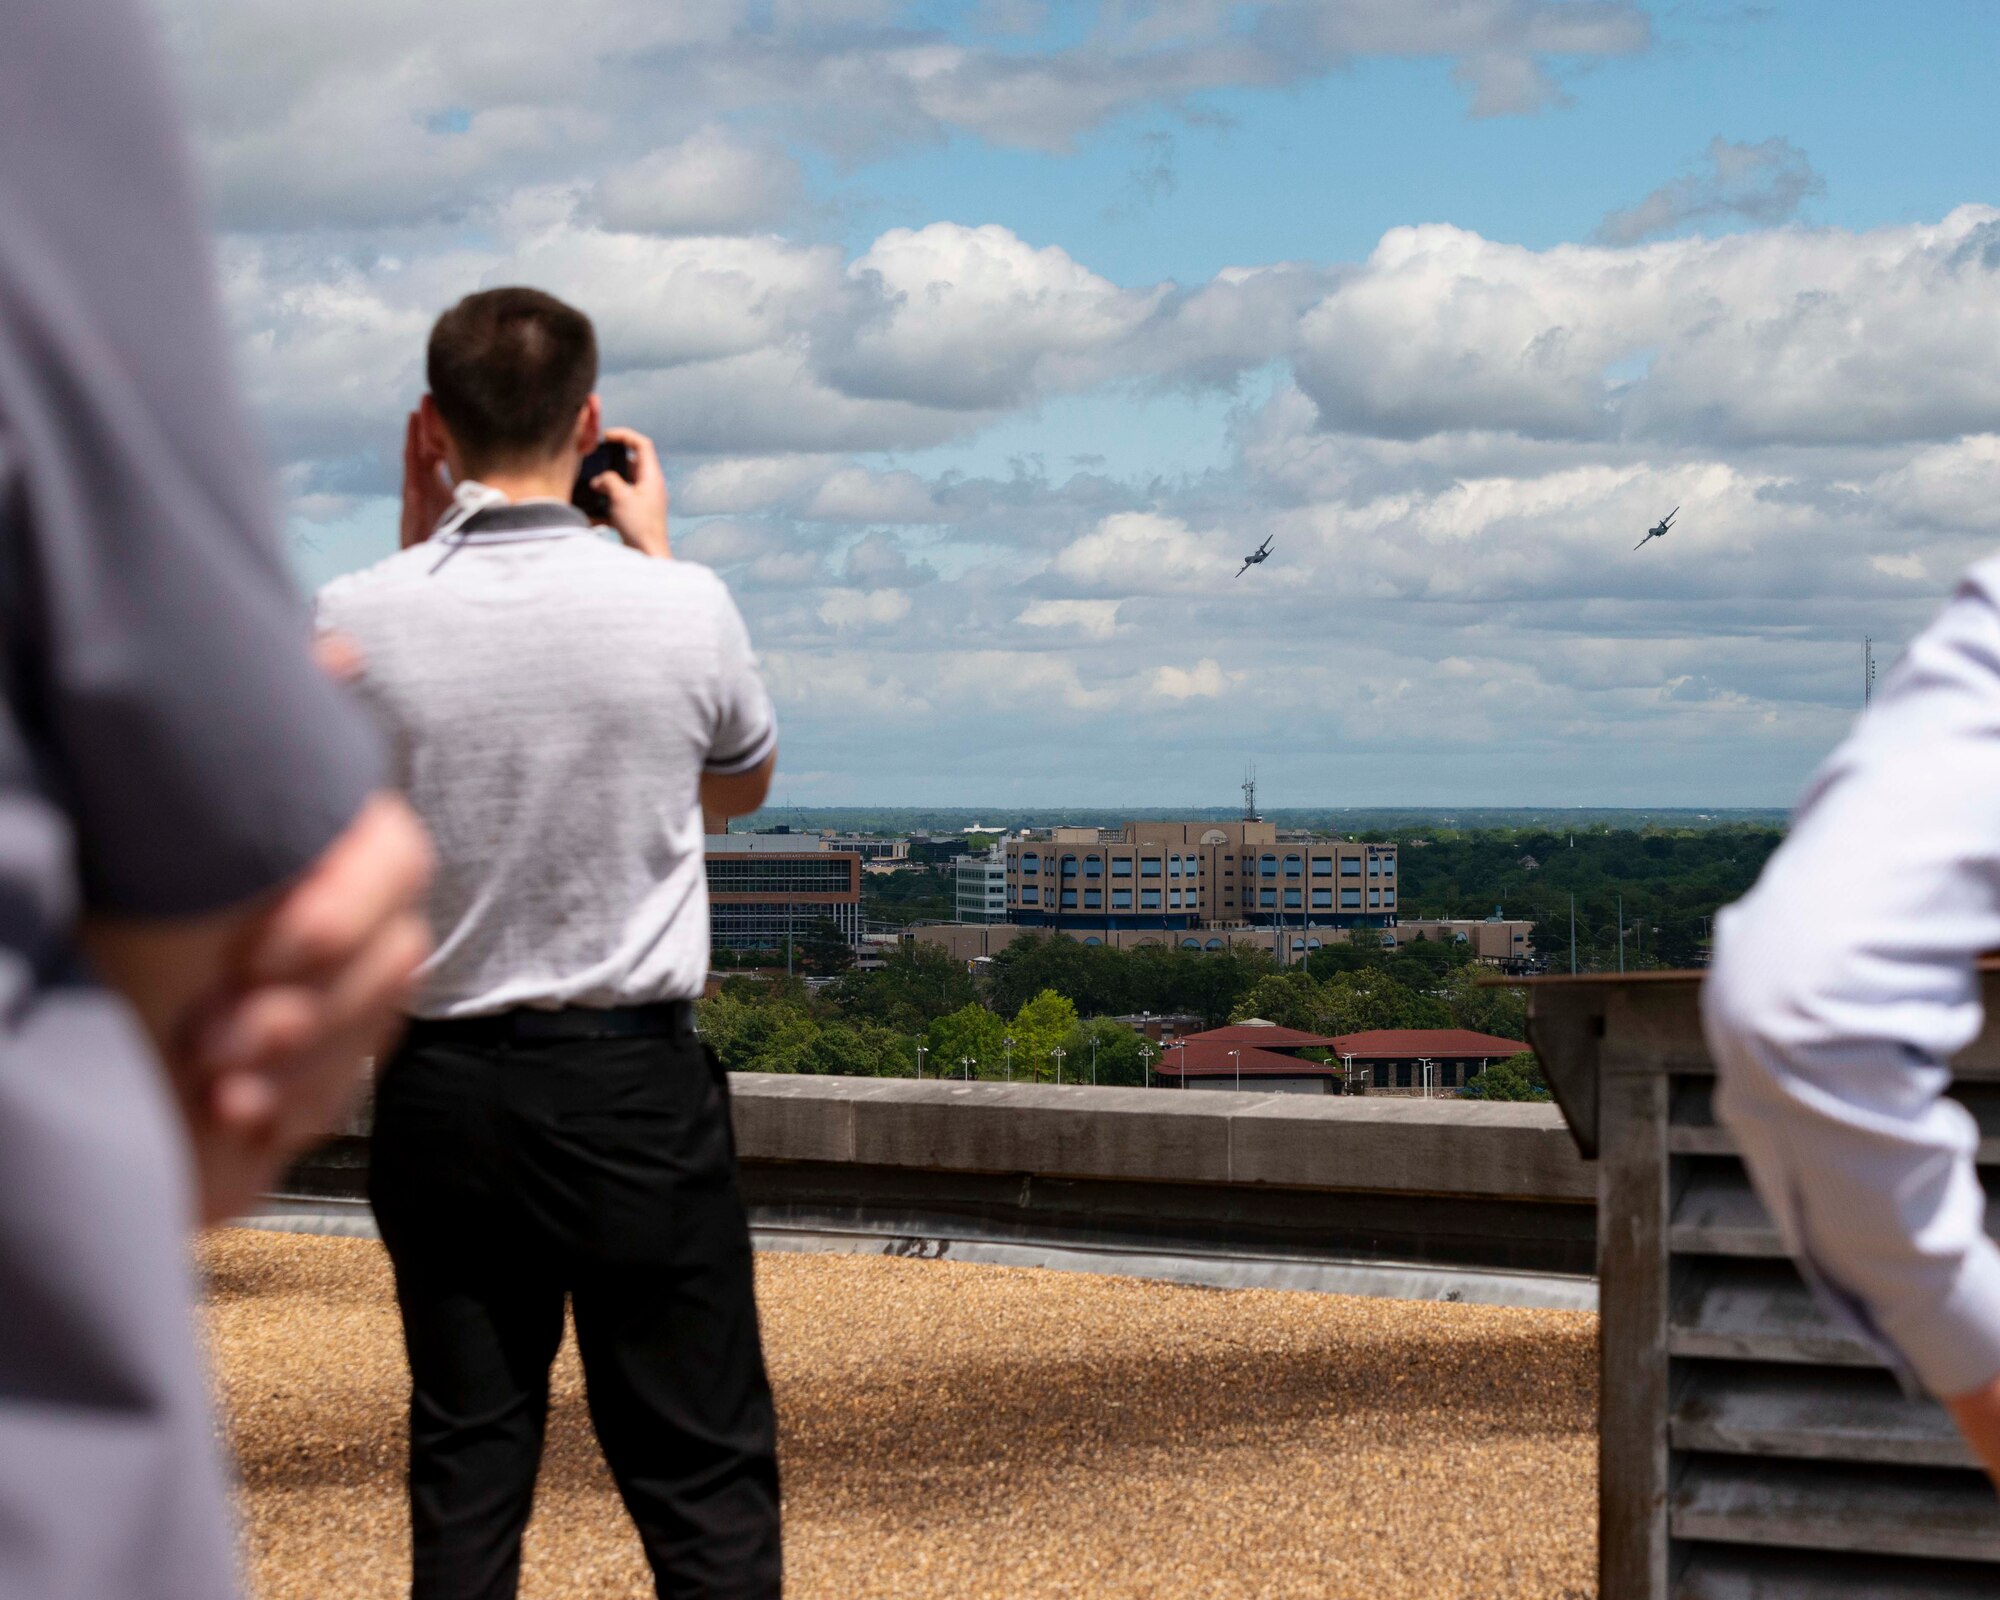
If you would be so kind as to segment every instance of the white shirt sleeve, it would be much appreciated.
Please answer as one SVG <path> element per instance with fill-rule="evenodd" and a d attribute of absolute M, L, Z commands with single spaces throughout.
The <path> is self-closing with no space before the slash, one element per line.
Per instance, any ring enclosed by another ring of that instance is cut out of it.
<path fill-rule="evenodd" d="M 718 627 L 716 722 L 703 772 L 724 776 L 753 771 L 775 751 L 777 734 L 775 714 L 759 673 L 746 626 L 732 598 L 723 590 L 718 598 L 722 614 Z"/>
<path fill-rule="evenodd" d="M 1983 1022 L 1975 960 L 2000 944 L 2000 561 L 1974 568 L 1953 600 L 1892 671 L 1871 710 L 1815 777 L 1786 841 L 1747 898 L 1722 914 L 1702 1007 L 1718 1071 L 1717 1114 L 1735 1136 L 1759 1192 L 1814 1285 L 1935 1393 L 1949 1398 L 1979 1388 L 2000 1373 L 2000 1252 L 1985 1232 L 1985 1200 L 1974 1166 L 1978 1129 L 1962 1106 L 1944 1096 L 1951 1057 L 1973 1040 Z"/>

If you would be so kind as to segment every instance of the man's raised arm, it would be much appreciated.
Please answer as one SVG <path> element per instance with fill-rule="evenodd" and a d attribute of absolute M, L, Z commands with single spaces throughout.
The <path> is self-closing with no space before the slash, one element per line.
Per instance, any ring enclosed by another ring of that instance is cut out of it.
<path fill-rule="evenodd" d="M 1979 1134 L 1965 1108 L 1946 1096 L 1950 1059 L 1976 1036 L 1982 1021 L 1976 959 L 2000 944 L 2000 622 L 1993 591 L 2000 567 L 1977 568 L 1945 612 L 1911 647 L 1863 722 L 1824 766 L 1782 846 L 1749 896 L 1719 917 L 1715 962 L 1704 992 L 1704 1015 L 1719 1074 L 1717 1107 L 1794 1256 L 1825 1298 L 1950 1405 L 1989 1468 L 2000 1472 L 2000 1252 L 1985 1232 L 1985 1198 L 1973 1163 Z"/>

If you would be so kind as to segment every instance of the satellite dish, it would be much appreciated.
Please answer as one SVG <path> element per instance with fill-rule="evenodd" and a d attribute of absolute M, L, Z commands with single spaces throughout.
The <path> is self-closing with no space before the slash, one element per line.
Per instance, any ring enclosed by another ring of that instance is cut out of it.
<path fill-rule="evenodd" d="M 1221 829 L 1210 829 L 1203 833 L 1199 842 L 1203 845 L 1213 845 L 1224 844 L 1228 842 L 1228 835 Z"/>

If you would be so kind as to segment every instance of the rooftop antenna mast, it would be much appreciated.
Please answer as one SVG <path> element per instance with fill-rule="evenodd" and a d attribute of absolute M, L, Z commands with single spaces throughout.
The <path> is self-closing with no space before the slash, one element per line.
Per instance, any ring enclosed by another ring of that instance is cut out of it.
<path fill-rule="evenodd" d="M 1865 712 L 1872 704 L 1872 694 L 1876 676 L 1875 662 L 1872 649 L 1872 637 L 1864 637 L 1863 676 L 1863 708 Z"/>
<path fill-rule="evenodd" d="M 1242 786 L 1244 797 L 1244 810 L 1243 821 L 1261 821 L 1256 802 L 1256 772 L 1254 762 L 1246 766 L 1246 774 Z"/>

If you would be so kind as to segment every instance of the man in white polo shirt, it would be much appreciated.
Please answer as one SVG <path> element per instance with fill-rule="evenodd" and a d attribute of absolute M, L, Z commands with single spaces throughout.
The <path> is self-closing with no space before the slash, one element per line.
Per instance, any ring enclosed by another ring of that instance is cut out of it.
<path fill-rule="evenodd" d="M 439 865 L 430 905 L 437 936 L 407 1040 L 378 1081 L 370 1193 L 394 1265 L 413 1380 L 410 1472 L 415 1600 L 491 1600 L 514 1595 L 544 1429 L 548 1371 L 572 1305 L 596 1429 L 664 1596 L 775 1596 L 781 1587 L 773 1410 L 759 1346 L 746 1219 L 737 1187 L 725 1078 L 691 1028 L 710 954 L 702 814 L 744 814 L 762 802 L 775 759 L 775 724 L 738 610 L 712 571 L 668 558 L 665 481 L 650 441 L 624 429 L 634 481 L 603 475 L 615 544 L 569 504 L 574 477 L 602 434 L 594 334 L 585 316 L 537 290 L 499 289 L 470 296 L 439 319 L 428 346 L 429 393 L 408 425 L 402 552 L 321 592 L 320 625 L 351 648 L 360 692 L 383 719 L 399 784 L 433 833 Z"/>

